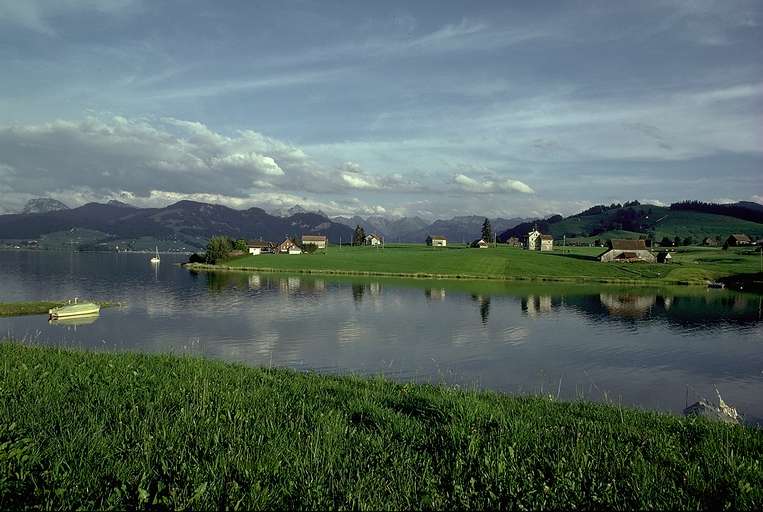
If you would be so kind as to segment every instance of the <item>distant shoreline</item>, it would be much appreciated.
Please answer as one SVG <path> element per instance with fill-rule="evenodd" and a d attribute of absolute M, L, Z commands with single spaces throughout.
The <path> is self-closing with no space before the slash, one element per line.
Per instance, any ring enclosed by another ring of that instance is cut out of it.
<path fill-rule="evenodd" d="M 539 275 L 530 277 L 522 276 L 502 276 L 463 274 L 444 274 L 420 272 L 415 273 L 326 269 L 290 269 L 266 267 L 232 266 L 191 263 L 184 263 L 180 265 L 189 270 L 219 272 L 242 272 L 246 273 L 255 272 L 318 275 L 334 275 L 368 277 L 382 277 L 429 280 L 463 280 L 513 282 L 588 283 L 606 284 L 639 285 L 707 286 L 707 280 L 632 279 L 583 276 L 549 276 Z"/>

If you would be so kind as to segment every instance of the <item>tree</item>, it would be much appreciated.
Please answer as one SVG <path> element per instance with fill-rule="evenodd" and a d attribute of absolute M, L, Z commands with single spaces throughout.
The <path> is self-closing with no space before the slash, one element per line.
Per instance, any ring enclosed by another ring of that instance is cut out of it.
<path fill-rule="evenodd" d="M 688 246 L 695 244 L 692 236 L 688 236 L 683 239 L 683 245 Z"/>
<path fill-rule="evenodd" d="M 666 236 L 664 236 L 661 241 L 660 244 L 662 247 L 669 247 L 673 246 L 673 242 Z"/>
<path fill-rule="evenodd" d="M 233 248 L 233 243 L 227 236 L 215 236 L 208 242 L 206 250 L 206 259 L 207 263 L 214 264 L 225 260 L 229 257 L 230 253 Z"/>
<path fill-rule="evenodd" d="M 365 231 L 360 225 L 356 225 L 353 236 L 353 245 L 363 245 L 365 242 Z"/>
<path fill-rule="evenodd" d="M 485 218 L 482 227 L 482 238 L 484 241 L 489 243 L 493 238 L 492 231 L 492 227 L 490 222 L 488 218 Z"/>
<path fill-rule="evenodd" d="M 234 250 L 239 251 L 247 252 L 248 250 L 248 244 L 246 240 L 242 239 L 239 239 L 235 241 L 234 246 Z"/>
<path fill-rule="evenodd" d="M 677 247 L 681 245 L 681 239 L 679 236 L 675 236 L 674 240 L 673 241 L 673 245 Z"/>

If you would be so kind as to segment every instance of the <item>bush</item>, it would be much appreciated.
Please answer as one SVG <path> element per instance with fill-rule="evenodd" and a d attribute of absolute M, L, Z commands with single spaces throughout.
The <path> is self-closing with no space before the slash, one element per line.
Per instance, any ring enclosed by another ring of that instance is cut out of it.
<path fill-rule="evenodd" d="M 304 244 L 306 245 L 302 246 L 302 250 L 303 252 L 308 254 L 312 254 L 316 252 L 318 248 L 317 245 L 313 244 Z"/>
<path fill-rule="evenodd" d="M 228 237 L 222 236 L 212 237 L 207 246 L 206 255 L 206 263 L 214 264 L 228 259 L 233 248 L 233 242 Z"/>
<path fill-rule="evenodd" d="M 193 253 L 189 258 L 189 263 L 204 263 L 205 261 L 205 257 L 197 253 Z"/>

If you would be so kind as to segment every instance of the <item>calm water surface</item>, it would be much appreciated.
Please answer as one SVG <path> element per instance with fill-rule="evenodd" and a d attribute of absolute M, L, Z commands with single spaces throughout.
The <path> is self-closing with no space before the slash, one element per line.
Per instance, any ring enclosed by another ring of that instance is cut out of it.
<path fill-rule="evenodd" d="M 398 380 L 434 381 L 520 393 L 550 393 L 566 399 L 585 398 L 678 412 L 690 401 L 714 395 L 714 386 L 751 421 L 760 422 L 763 417 L 763 329 L 761 296 L 692 288 L 642 289 L 573 285 L 557 286 L 455 281 L 414 281 L 318 277 L 281 274 L 194 274 L 175 265 L 185 257 L 164 255 L 158 268 L 149 264 L 147 255 L 13 252 L 0 252 L 0 302 L 78 297 L 127 302 L 125 307 L 103 310 L 97 321 L 75 325 L 49 324 L 46 316 L 0 318 L 0 337 L 7 335 L 33 343 L 93 349 L 188 353 L 256 365 L 270 365 L 337 373 L 382 374 Z"/>

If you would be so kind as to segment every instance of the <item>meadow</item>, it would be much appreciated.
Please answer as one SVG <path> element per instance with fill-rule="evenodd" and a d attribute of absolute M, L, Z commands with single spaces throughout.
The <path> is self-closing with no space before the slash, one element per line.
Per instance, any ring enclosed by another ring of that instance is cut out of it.
<path fill-rule="evenodd" d="M 370 275 L 429 278 L 458 278 L 518 280 L 581 281 L 611 283 L 700 284 L 726 276 L 757 273 L 760 269 L 759 256 L 748 250 L 742 250 L 693 247 L 679 248 L 674 254 L 673 262 L 669 264 L 623 263 L 601 263 L 595 257 L 605 249 L 590 247 L 557 248 L 552 252 L 542 253 L 504 246 L 477 249 L 462 247 L 433 248 L 422 245 L 400 244 L 381 247 L 330 247 L 312 254 L 246 256 L 234 259 L 214 267 L 222 269 Z M 203 264 L 195 268 L 206 268 Z"/>
<path fill-rule="evenodd" d="M 0 508 L 113 509 L 138 508 L 248 509 L 599 508 L 636 509 L 759 509 L 763 504 L 763 432 L 756 428 L 724 424 L 587 402 L 560 402 L 549 396 L 515 396 L 422 384 L 398 384 L 379 378 L 334 377 L 279 369 L 257 369 L 205 360 L 158 355 L 75 352 L 5 343 L 0 343 Z"/>

